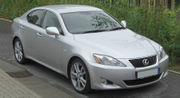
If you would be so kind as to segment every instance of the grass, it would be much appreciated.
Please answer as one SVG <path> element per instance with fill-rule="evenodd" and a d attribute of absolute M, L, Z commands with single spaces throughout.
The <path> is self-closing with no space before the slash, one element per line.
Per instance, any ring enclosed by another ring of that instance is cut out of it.
<path fill-rule="evenodd" d="M 129 28 L 138 33 L 148 37 L 155 41 L 159 43 L 163 46 L 170 57 L 170 65 L 175 65 L 176 60 L 175 60 L 178 55 L 179 57 L 180 51 L 180 43 L 179 39 L 180 29 L 180 18 L 178 21 L 177 15 L 177 11 L 172 11 L 168 9 L 164 8 L 148 8 L 143 5 L 139 7 L 132 4 L 130 6 L 128 0 L 114 0 L 114 2 L 111 1 L 113 0 L 0 0 L 0 17 L 2 17 L 10 19 L 21 16 L 23 13 L 32 8 L 38 6 L 54 4 L 78 4 L 89 5 L 97 7 L 103 9 L 114 16 L 120 21 L 122 20 L 126 20 L 127 22 L 128 28 Z M 176 9 L 179 10 L 180 12 L 180 9 Z"/>
<path fill-rule="evenodd" d="M 177 66 L 171 66 L 169 69 L 180 73 L 180 65 L 175 65 Z"/>

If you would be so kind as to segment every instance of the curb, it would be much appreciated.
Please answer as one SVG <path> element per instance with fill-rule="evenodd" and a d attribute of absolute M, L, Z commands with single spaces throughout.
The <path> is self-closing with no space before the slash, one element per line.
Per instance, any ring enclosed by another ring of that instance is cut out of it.
<path fill-rule="evenodd" d="M 0 18 L 0 20 L 7 22 L 11 22 L 10 23 L 13 21 L 8 19 L 2 18 Z"/>
<path fill-rule="evenodd" d="M 180 72 L 175 71 L 171 70 L 167 70 L 170 72 L 180 75 Z"/>

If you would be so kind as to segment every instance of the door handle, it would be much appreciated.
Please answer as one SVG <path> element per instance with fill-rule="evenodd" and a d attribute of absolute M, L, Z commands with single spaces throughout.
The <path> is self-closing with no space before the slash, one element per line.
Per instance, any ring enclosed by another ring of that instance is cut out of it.
<path fill-rule="evenodd" d="M 41 33 L 37 33 L 36 32 L 37 36 L 41 37 L 43 35 Z"/>

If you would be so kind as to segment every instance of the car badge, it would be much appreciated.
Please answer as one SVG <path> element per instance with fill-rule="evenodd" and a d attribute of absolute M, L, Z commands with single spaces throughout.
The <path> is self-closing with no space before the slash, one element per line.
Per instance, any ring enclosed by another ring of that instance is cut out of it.
<path fill-rule="evenodd" d="M 142 61 L 143 65 L 149 65 L 149 60 L 147 59 L 143 59 Z"/>

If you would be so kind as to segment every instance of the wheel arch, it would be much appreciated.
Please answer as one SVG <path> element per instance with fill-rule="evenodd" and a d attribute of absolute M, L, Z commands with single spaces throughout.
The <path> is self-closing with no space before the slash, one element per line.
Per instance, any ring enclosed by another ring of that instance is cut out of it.
<path fill-rule="evenodd" d="M 86 90 L 80 93 L 85 93 L 91 91 L 91 85 L 92 81 L 91 83 L 91 77 L 89 71 L 88 65 L 85 63 L 87 63 L 83 57 L 76 56 L 72 56 L 74 57 L 71 57 L 68 63 L 67 71 L 68 77 L 68 78 L 71 82 L 70 75 L 70 66 L 73 61 L 73 60 L 78 59 L 83 63 L 85 64 L 83 65 L 87 68 L 84 68 L 87 70 L 88 78 L 89 76 L 88 80 L 89 82 L 87 84 Z"/>
<path fill-rule="evenodd" d="M 16 39 L 19 39 L 21 41 L 19 37 L 17 36 L 14 37 L 12 43 L 14 48 L 14 43 Z"/>
<path fill-rule="evenodd" d="M 70 66 L 73 60 L 78 59 L 82 60 L 84 62 L 79 56 L 74 56 L 70 58 L 68 62 L 67 73 L 68 78 L 69 78 L 70 68 Z"/>
<path fill-rule="evenodd" d="M 89 73 L 89 69 L 87 65 L 86 59 L 79 55 L 76 55 L 72 56 L 69 60 L 67 64 L 67 75 L 69 79 L 69 76 L 70 66 L 73 60 L 78 59 L 82 61 L 85 65 L 87 68 L 87 69 Z"/>

